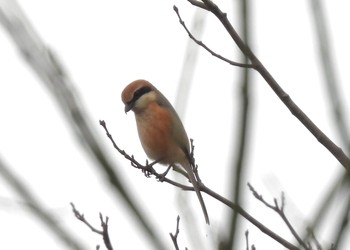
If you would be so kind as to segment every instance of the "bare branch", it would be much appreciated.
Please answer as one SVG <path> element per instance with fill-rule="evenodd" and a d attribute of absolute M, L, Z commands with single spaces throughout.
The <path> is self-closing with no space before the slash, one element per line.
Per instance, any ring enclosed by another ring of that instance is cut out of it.
<path fill-rule="evenodd" d="M 209 10 L 208 9 L 204 3 L 200 1 L 194 0 L 188 0 L 188 2 L 189 2 L 193 5 L 203 9 L 205 10 Z"/>
<path fill-rule="evenodd" d="M 257 199 L 264 204 L 264 205 L 273 210 L 280 215 L 280 216 L 285 223 L 292 234 L 301 246 L 306 250 L 310 250 L 310 246 L 309 248 L 297 233 L 293 226 L 291 224 L 286 216 L 284 211 L 285 203 L 285 197 L 283 191 L 281 194 L 281 203 L 279 206 L 278 201 L 275 197 L 274 201 L 274 205 L 271 204 L 264 200 L 263 196 L 262 195 L 257 193 L 257 192 L 249 182 L 248 186 L 252 192 L 255 198 Z"/>
<path fill-rule="evenodd" d="M 214 14 L 222 24 L 228 33 L 242 52 L 248 57 L 251 62 L 252 66 L 265 80 L 280 99 L 290 111 L 313 135 L 323 146 L 327 148 L 330 153 L 337 159 L 348 172 L 350 172 L 350 158 L 344 153 L 342 149 L 335 144 L 326 134 L 322 132 L 310 118 L 302 111 L 285 91 L 281 87 L 262 63 L 255 55 L 252 51 L 245 43 L 238 34 L 231 24 L 227 17 L 227 14 L 221 11 L 219 7 L 211 0 L 202 0 L 206 10 Z M 202 3 L 195 1 L 188 1 L 192 4 L 199 7 L 203 8 Z"/>
<path fill-rule="evenodd" d="M 184 190 L 193 190 L 193 188 L 189 186 L 184 185 L 174 181 L 166 177 L 166 175 L 169 170 L 168 169 L 162 174 L 160 174 L 152 167 L 159 162 L 155 161 L 149 164 L 146 160 L 146 165 L 143 165 L 137 161 L 134 157 L 134 156 L 127 154 L 125 151 L 118 147 L 108 129 L 105 122 L 106 121 L 100 120 L 100 124 L 104 129 L 108 138 L 109 138 L 113 145 L 116 150 L 128 160 L 129 160 L 131 165 L 135 168 L 139 169 L 144 173 L 146 177 L 151 177 L 149 176 L 154 175 L 158 180 L 162 182 L 166 182 L 170 184 L 183 189 Z M 171 167 L 173 166 L 169 166 L 169 168 Z"/>
<path fill-rule="evenodd" d="M 106 216 L 104 221 L 103 216 L 101 212 L 99 215 L 100 216 L 101 226 L 103 229 L 103 238 L 105 245 L 109 250 L 113 250 L 112 244 L 111 244 L 109 235 L 108 230 L 108 225 L 109 217 Z"/>
<path fill-rule="evenodd" d="M 174 235 L 171 233 L 169 233 L 174 245 L 175 249 L 178 250 L 179 250 L 177 239 L 179 232 L 179 226 L 180 216 L 177 216 L 177 222 L 176 226 L 175 235 Z"/>
<path fill-rule="evenodd" d="M 202 47 L 206 50 L 212 55 L 230 64 L 230 65 L 247 68 L 253 68 L 253 65 L 251 64 L 247 64 L 235 62 L 224 57 L 217 53 L 212 50 L 201 41 L 198 40 L 194 37 L 185 24 L 185 23 L 182 19 L 179 13 L 178 9 L 174 4 L 173 8 L 177 15 L 179 19 L 180 24 L 182 25 L 191 39 L 197 44 Z"/>
<path fill-rule="evenodd" d="M 236 211 L 254 225 L 258 228 L 264 233 L 272 238 L 288 249 L 293 250 L 298 250 L 299 248 L 295 246 L 272 231 L 265 226 L 253 217 L 248 213 L 241 207 L 239 205 L 235 204 L 212 190 L 205 186 L 202 182 L 198 182 L 198 184 L 200 191 L 204 192 L 226 205 Z M 144 171 L 148 171 L 149 174 L 154 176 L 158 179 L 188 191 L 194 191 L 194 188 L 191 186 L 186 186 L 171 180 L 164 176 L 159 174 L 154 170 L 153 166 L 155 163 L 148 164 L 144 166 L 135 160 L 133 156 L 128 155 L 125 151 L 119 148 L 116 144 L 112 136 L 109 132 L 106 125 L 105 121 L 101 120 L 100 124 L 105 130 L 108 137 L 111 141 L 115 149 L 128 160 L 130 161 L 132 166 L 136 168 Z"/>
<path fill-rule="evenodd" d="M 102 230 L 99 230 L 92 226 L 85 218 L 84 214 L 81 213 L 76 209 L 74 204 L 72 203 L 69 204 L 72 206 L 72 210 L 76 218 L 85 224 L 91 231 L 100 235 L 102 235 L 105 245 L 108 250 L 113 250 L 112 244 L 111 244 L 109 235 L 108 230 L 108 222 L 109 218 L 107 216 L 104 221 L 102 214 L 100 212 L 99 215 L 101 223 Z M 99 249 L 100 247 L 101 246 L 96 246 L 96 249 Z"/>

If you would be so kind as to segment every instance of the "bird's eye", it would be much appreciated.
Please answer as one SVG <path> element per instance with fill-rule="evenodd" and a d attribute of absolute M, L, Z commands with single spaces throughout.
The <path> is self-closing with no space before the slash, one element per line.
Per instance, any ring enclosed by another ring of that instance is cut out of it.
<path fill-rule="evenodd" d="M 141 97 L 143 95 L 151 91 L 152 89 L 150 87 L 146 86 L 144 87 L 143 87 L 139 89 L 134 92 L 133 101 L 135 101 Z"/>

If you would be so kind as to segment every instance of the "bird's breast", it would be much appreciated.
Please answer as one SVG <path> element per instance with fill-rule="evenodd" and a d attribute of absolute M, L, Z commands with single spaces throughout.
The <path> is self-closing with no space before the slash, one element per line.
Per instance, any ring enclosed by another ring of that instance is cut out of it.
<path fill-rule="evenodd" d="M 168 111 L 164 107 L 160 106 L 156 103 L 150 103 L 146 109 L 139 113 L 135 114 L 137 125 L 139 137 L 144 150 L 148 157 L 154 160 L 160 160 L 164 163 L 171 163 L 173 157 L 176 150 L 176 146 L 172 137 L 172 118 Z"/>

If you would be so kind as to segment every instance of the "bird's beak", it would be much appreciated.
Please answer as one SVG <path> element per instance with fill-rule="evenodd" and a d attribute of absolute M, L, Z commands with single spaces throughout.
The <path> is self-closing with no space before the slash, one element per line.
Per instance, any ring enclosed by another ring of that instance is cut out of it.
<path fill-rule="evenodd" d="M 128 112 L 133 108 L 134 105 L 134 102 L 129 102 L 131 103 L 126 103 L 125 106 L 125 110 L 124 108 L 126 114 Z"/>

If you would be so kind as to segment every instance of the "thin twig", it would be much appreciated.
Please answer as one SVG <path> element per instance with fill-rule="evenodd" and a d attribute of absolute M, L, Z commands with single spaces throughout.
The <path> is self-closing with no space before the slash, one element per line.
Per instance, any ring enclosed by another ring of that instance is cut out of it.
<path fill-rule="evenodd" d="M 169 233 L 174 245 L 175 249 L 178 250 L 179 250 L 178 241 L 177 243 L 177 238 L 179 234 L 179 225 L 180 217 L 178 214 L 177 219 L 175 234 Z"/>
<path fill-rule="evenodd" d="M 100 120 L 100 124 L 104 129 L 108 138 L 109 138 L 112 143 L 114 148 L 122 155 L 128 160 L 129 160 L 132 167 L 142 170 L 143 173 L 148 177 L 152 175 L 156 177 L 159 181 L 164 182 L 166 182 L 177 187 L 187 190 L 191 189 L 191 187 L 181 184 L 170 179 L 166 177 L 166 175 L 167 171 L 166 170 L 163 174 L 159 174 L 153 167 L 157 162 L 158 161 L 155 161 L 149 164 L 146 161 L 146 165 L 143 165 L 137 161 L 134 157 L 134 156 L 127 154 L 125 151 L 118 147 L 108 129 L 104 120 Z"/>
<path fill-rule="evenodd" d="M 246 250 L 249 250 L 249 242 L 248 235 L 249 237 L 249 232 L 247 229 L 245 233 L 246 243 Z"/>
<path fill-rule="evenodd" d="M 113 250 L 112 244 L 111 244 L 109 235 L 108 230 L 108 223 L 109 217 L 108 219 L 107 215 L 104 221 L 102 214 L 100 212 L 99 215 L 101 223 L 102 230 L 99 230 L 97 229 L 88 222 L 83 214 L 78 211 L 73 203 L 70 203 L 72 210 L 74 214 L 77 219 L 85 224 L 91 231 L 100 235 L 102 235 L 105 245 L 108 250 Z M 96 246 L 96 249 L 99 249 L 99 246 Z"/>
<path fill-rule="evenodd" d="M 113 249 L 110 239 L 108 231 L 108 225 L 109 217 L 106 216 L 104 221 L 102 213 L 99 213 L 101 224 L 102 229 L 103 227 L 103 238 L 105 245 L 107 248 L 107 249 L 111 250 Z"/>
<path fill-rule="evenodd" d="M 310 250 L 310 249 L 301 238 L 296 231 L 286 216 L 284 211 L 285 205 L 285 197 L 283 192 L 282 191 L 281 198 L 281 204 L 279 204 L 277 199 L 275 197 L 274 201 L 274 205 L 271 204 L 264 200 L 263 196 L 256 191 L 253 186 L 249 183 L 248 182 L 248 186 L 255 198 L 257 199 L 264 204 L 264 205 L 273 210 L 280 216 L 285 223 L 292 234 L 299 244 L 306 250 Z"/>
<path fill-rule="evenodd" d="M 179 19 L 180 24 L 182 25 L 191 39 L 197 44 L 202 47 L 206 50 L 212 55 L 230 64 L 230 65 L 247 68 L 253 68 L 253 66 L 252 64 L 248 64 L 235 62 L 224 57 L 217 53 L 212 50 L 201 41 L 198 40 L 194 37 L 185 24 L 185 23 L 182 19 L 179 13 L 178 9 L 174 4 L 173 8 L 177 15 Z"/>

